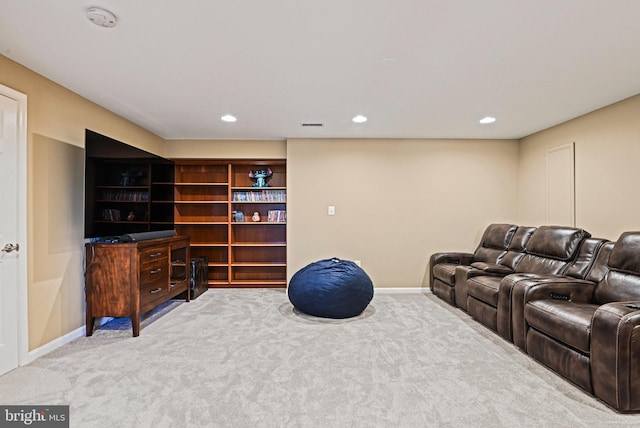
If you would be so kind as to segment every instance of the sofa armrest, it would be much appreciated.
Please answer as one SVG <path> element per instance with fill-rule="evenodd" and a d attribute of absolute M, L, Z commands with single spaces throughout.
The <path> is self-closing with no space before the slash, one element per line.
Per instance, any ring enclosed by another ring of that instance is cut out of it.
<path fill-rule="evenodd" d="M 519 284 L 524 287 L 531 287 L 541 282 L 550 278 L 562 278 L 557 276 L 528 273 L 514 273 L 504 277 L 500 284 L 498 291 L 497 318 L 497 324 L 496 326 L 498 334 L 508 341 L 514 341 L 513 336 L 513 318 L 512 295 L 515 286 Z M 517 340 L 516 345 L 524 349 L 524 345 Z M 523 318 L 524 308 L 522 305 L 521 312 Z"/>
<path fill-rule="evenodd" d="M 559 280 L 551 279 L 544 279 L 539 281 L 537 285 L 527 288 L 526 292 L 523 297 L 523 302 L 526 306 L 527 302 L 535 300 L 548 299 L 563 300 L 572 302 L 591 303 L 596 284 L 592 282 L 584 280 L 569 278 Z"/>
<path fill-rule="evenodd" d="M 466 265 L 470 265 L 473 261 L 474 255 L 473 253 L 459 252 L 441 252 L 439 253 L 435 253 L 431 255 L 429 263 L 429 274 L 430 282 L 429 282 L 431 291 L 433 292 L 434 277 L 433 272 L 433 267 L 438 264 L 444 263 L 449 264 Z"/>
<path fill-rule="evenodd" d="M 512 312 L 512 295 L 515 285 L 521 282 L 526 282 L 532 285 L 537 284 L 540 279 L 537 275 L 526 273 L 514 273 L 504 277 L 500 284 L 498 291 L 497 318 L 497 331 L 500 336 L 509 341 L 513 341 Z"/>
<path fill-rule="evenodd" d="M 640 302 L 616 302 L 603 305 L 597 309 L 592 320 L 591 349 L 590 361 L 594 394 L 601 399 L 619 411 L 624 412 L 636 411 L 640 410 Z"/>
<path fill-rule="evenodd" d="M 431 256 L 430 261 L 430 266 L 432 267 L 437 264 L 442 263 L 454 264 L 465 265 L 470 265 L 474 260 L 474 253 L 458 252 L 441 252 L 439 253 L 435 253 Z"/>
<path fill-rule="evenodd" d="M 506 314 L 501 304 L 501 299 L 510 298 L 511 326 L 511 331 L 513 343 L 522 350 L 526 350 L 526 336 L 528 328 L 524 315 L 524 308 L 529 301 L 547 299 L 554 299 L 585 303 L 591 303 L 596 284 L 590 281 L 568 277 L 548 275 L 534 275 L 513 283 L 509 295 L 505 295 L 507 290 L 503 290 L 504 280 L 500 288 L 505 294 L 499 296 L 499 308 L 498 312 L 499 324 L 502 319 L 503 324 L 507 322 L 504 318 Z"/>
<path fill-rule="evenodd" d="M 487 275 L 483 272 L 470 266 L 461 265 L 456 267 L 455 272 L 454 297 L 456 306 L 465 311 L 467 311 L 467 300 L 468 294 L 466 281 L 470 278 L 479 275 Z"/>
<path fill-rule="evenodd" d="M 493 263 L 481 262 L 473 262 L 471 266 L 484 272 L 489 273 L 501 275 L 508 275 L 514 273 L 512 269 L 506 266 L 498 264 Z"/>
<path fill-rule="evenodd" d="M 475 262 L 468 266 L 457 266 L 455 272 L 455 293 L 454 293 L 456 305 L 457 306 L 467 312 L 468 286 L 467 281 L 471 278 L 479 276 L 485 276 L 502 277 L 507 274 L 506 270 L 493 269 L 491 268 L 498 265 L 481 262 Z M 507 266 L 506 269 L 510 269 Z"/>

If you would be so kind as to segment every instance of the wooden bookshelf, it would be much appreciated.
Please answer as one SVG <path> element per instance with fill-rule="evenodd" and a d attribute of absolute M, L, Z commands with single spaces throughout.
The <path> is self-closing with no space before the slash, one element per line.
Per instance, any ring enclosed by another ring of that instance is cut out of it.
<path fill-rule="evenodd" d="M 286 287 L 286 160 L 233 160 L 229 161 L 192 159 L 188 160 L 175 160 L 174 220 L 177 234 L 191 237 L 191 253 L 193 257 L 208 257 L 208 281 L 209 287 Z M 273 174 L 267 178 L 268 187 L 254 187 L 255 180 L 249 177 L 250 171 L 270 168 Z M 260 216 L 260 221 L 252 221 L 255 212 Z"/>
<path fill-rule="evenodd" d="M 101 159 L 91 159 L 93 176 L 88 178 L 87 185 L 91 187 L 87 193 L 85 204 L 86 215 L 91 225 L 91 236 L 112 236 L 138 232 L 146 232 L 173 228 L 173 180 L 174 166 L 168 163 L 155 163 L 148 161 Z"/>

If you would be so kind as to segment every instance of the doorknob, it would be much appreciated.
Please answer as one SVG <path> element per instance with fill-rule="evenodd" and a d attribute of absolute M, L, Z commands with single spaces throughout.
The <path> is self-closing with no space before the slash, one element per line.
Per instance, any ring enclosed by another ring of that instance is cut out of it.
<path fill-rule="evenodd" d="M 10 253 L 14 251 L 19 251 L 19 244 L 11 244 L 9 243 L 4 246 L 1 251 L 6 253 Z"/>

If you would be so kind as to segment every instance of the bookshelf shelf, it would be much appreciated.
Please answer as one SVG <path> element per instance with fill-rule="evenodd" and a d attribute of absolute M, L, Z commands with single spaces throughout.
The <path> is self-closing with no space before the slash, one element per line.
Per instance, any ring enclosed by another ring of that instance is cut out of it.
<path fill-rule="evenodd" d="M 237 226 L 263 226 L 267 225 L 271 226 L 286 225 L 286 222 L 280 222 L 272 221 L 274 222 L 264 221 L 255 222 L 251 221 L 246 221 L 244 222 L 232 222 L 232 225 Z"/>
<path fill-rule="evenodd" d="M 286 267 L 286 263 L 232 263 L 232 266 L 241 267 Z"/>
<path fill-rule="evenodd" d="M 181 201 L 175 201 L 175 203 L 179 205 L 198 204 L 219 204 L 226 205 L 227 201 L 206 200 L 196 201 L 187 201 L 183 200 Z"/>
<path fill-rule="evenodd" d="M 287 244 L 284 242 L 272 242 L 268 243 L 262 242 L 254 242 L 250 243 L 231 243 L 230 245 L 233 247 L 286 247 Z"/>
<path fill-rule="evenodd" d="M 104 203 L 115 204 L 119 203 L 134 204 L 148 204 L 149 202 L 150 201 L 142 200 L 133 200 L 113 199 L 100 199 L 95 202 L 100 203 Z"/>
<path fill-rule="evenodd" d="M 282 288 L 286 287 L 286 280 L 263 280 L 259 281 L 247 280 L 234 280 L 230 283 L 231 287 L 242 288 Z"/>
<path fill-rule="evenodd" d="M 228 225 L 228 222 L 224 221 L 201 221 L 193 220 L 191 221 L 178 221 L 174 222 L 177 224 L 188 225 L 197 226 L 218 225 L 224 225 L 224 226 Z"/>
<path fill-rule="evenodd" d="M 177 182 L 173 185 L 178 186 L 211 186 L 209 187 L 218 186 L 228 186 L 228 182 L 220 182 L 216 183 L 212 182 Z"/>

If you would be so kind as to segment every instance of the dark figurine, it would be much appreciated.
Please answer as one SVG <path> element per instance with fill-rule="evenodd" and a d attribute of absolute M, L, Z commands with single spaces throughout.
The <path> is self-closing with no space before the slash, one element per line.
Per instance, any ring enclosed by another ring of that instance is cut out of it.
<path fill-rule="evenodd" d="M 269 187 L 269 185 L 266 181 L 267 178 L 272 176 L 273 172 L 270 168 L 266 168 L 268 169 L 263 169 L 254 171 L 250 171 L 249 178 L 256 179 L 256 183 L 252 183 L 252 187 Z"/>

